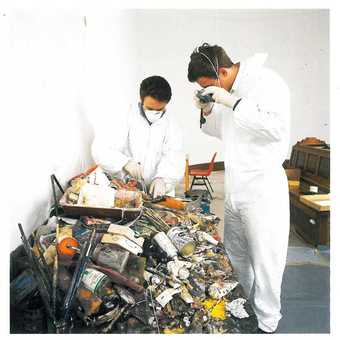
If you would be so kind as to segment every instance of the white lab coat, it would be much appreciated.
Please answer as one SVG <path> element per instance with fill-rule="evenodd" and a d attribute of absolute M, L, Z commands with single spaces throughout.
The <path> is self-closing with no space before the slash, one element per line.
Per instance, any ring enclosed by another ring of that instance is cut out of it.
<path fill-rule="evenodd" d="M 174 189 L 177 182 L 183 178 L 185 167 L 185 156 L 182 150 L 182 134 L 168 111 L 158 120 L 151 125 L 148 122 L 141 113 L 139 103 L 133 106 L 110 127 L 97 132 L 92 147 L 92 155 L 96 163 L 112 174 L 120 172 L 128 161 L 132 159 L 137 162 L 140 162 L 143 167 L 145 184 L 149 186 L 154 178 L 160 177 L 165 180 L 167 194 L 174 195 Z"/>
<path fill-rule="evenodd" d="M 202 129 L 205 133 L 223 140 L 225 147 L 225 216 L 224 239 L 225 246 L 247 296 L 253 301 L 253 306 L 261 329 L 268 332 L 275 331 L 281 316 L 280 311 L 281 307 L 280 298 L 282 278 L 286 260 L 289 234 L 289 199 L 287 179 L 282 165 L 287 155 L 289 143 L 290 97 L 289 89 L 280 76 L 263 65 L 267 55 L 258 54 L 240 64 L 240 68 L 231 92 L 242 98 L 234 111 L 220 104 L 215 104 Z"/>

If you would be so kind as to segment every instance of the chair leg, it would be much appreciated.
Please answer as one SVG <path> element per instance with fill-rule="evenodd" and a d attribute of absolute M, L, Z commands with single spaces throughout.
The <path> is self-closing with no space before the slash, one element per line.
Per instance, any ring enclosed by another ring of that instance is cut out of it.
<path fill-rule="evenodd" d="M 206 177 L 208 183 L 210 187 L 212 192 L 214 192 L 213 188 L 212 187 L 208 177 Z"/>
<path fill-rule="evenodd" d="M 194 177 L 191 184 L 189 191 L 191 191 L 193 186 L 194 186 L 194 183 L 196 179 L 196 176 L 194 176 Z"/>
<path fill-rule="evenodd" d="M 208 192 L 211 199 L 213 199 L 212 193 L 211 193 L 206 181 L 206 177 L 203 177 L 203 181 L 206 188 Z"/>

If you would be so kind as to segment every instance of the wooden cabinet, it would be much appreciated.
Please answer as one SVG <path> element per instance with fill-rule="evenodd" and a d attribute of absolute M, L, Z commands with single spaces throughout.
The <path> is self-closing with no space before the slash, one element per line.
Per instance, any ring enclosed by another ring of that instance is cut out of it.
<path fill-rule="evenodd" d="M 304 240 L 311 244 L 315 246 L 322 245 L 330 245 L 330 211 L 323 211 L 321 212 L 313 208 L 308 206 L 300 200 L 300 193 L 290 190 L 290 207 L 291 221 L 293 222 L 296 232 L 303 237 Z"/>
<path fill-rule="evenodd" d="M 285 167 L 289 169 L 297 168 L 301 170 L 300 181 L 299 187 L 290 188 L 290 203 L 291 221 L 295 227 L 296 231 L 308 242 L 315 246 L 320 245 L 330 245 L 330 211 L 322 211 L 307 205 L 302 201 L 300 196 L 308 192 L 310 186 L 317 186 L 320 194 L 326 194 L 330 193 L 330 149 L 328 145 L 323 142 L 316 139 L 312 139 L 313 143 L 310 145 L 310 139 L 298 143 L 293 147 L 290 160 L 285 163 Z"/>

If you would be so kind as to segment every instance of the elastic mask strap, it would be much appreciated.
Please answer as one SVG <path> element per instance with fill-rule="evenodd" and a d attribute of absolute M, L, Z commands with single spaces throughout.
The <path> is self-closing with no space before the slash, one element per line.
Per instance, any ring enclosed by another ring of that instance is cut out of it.
<path fill-rule="evenodd" d="M 152 124 L 147 118 L 143 108 L 143 105 L 140 101 L 138 104 L 141 116 L 142 115 L 151 127 Z"/>
<path fill-rule="evenodd" d="M 205 53 L 201 52 L 197 49 L 197 52 L 205 57 L 210 63 L 211 64 L 214 71 L 217 77 L 218 82 L 220 87 L 221 87 L 221 85 L 218 73 L 218 60 L 216 56 L 215 57 L 215 58 L 217 69 L 216 68 L 212 61 L 211 60 Z"/>

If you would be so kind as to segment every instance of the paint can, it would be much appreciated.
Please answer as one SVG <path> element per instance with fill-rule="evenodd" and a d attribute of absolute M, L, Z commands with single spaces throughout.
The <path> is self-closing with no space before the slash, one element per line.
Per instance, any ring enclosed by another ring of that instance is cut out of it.
<path fill-rule="evenodd" d="M 167 235 L 171 241 L 175 246 L 183 257 L 187 257 L 192 255 L 194 253 L 195 249 L 195 242 L 194 240 L 185 229 L 178 227 L 173 227 L 168 231 Z"/>

